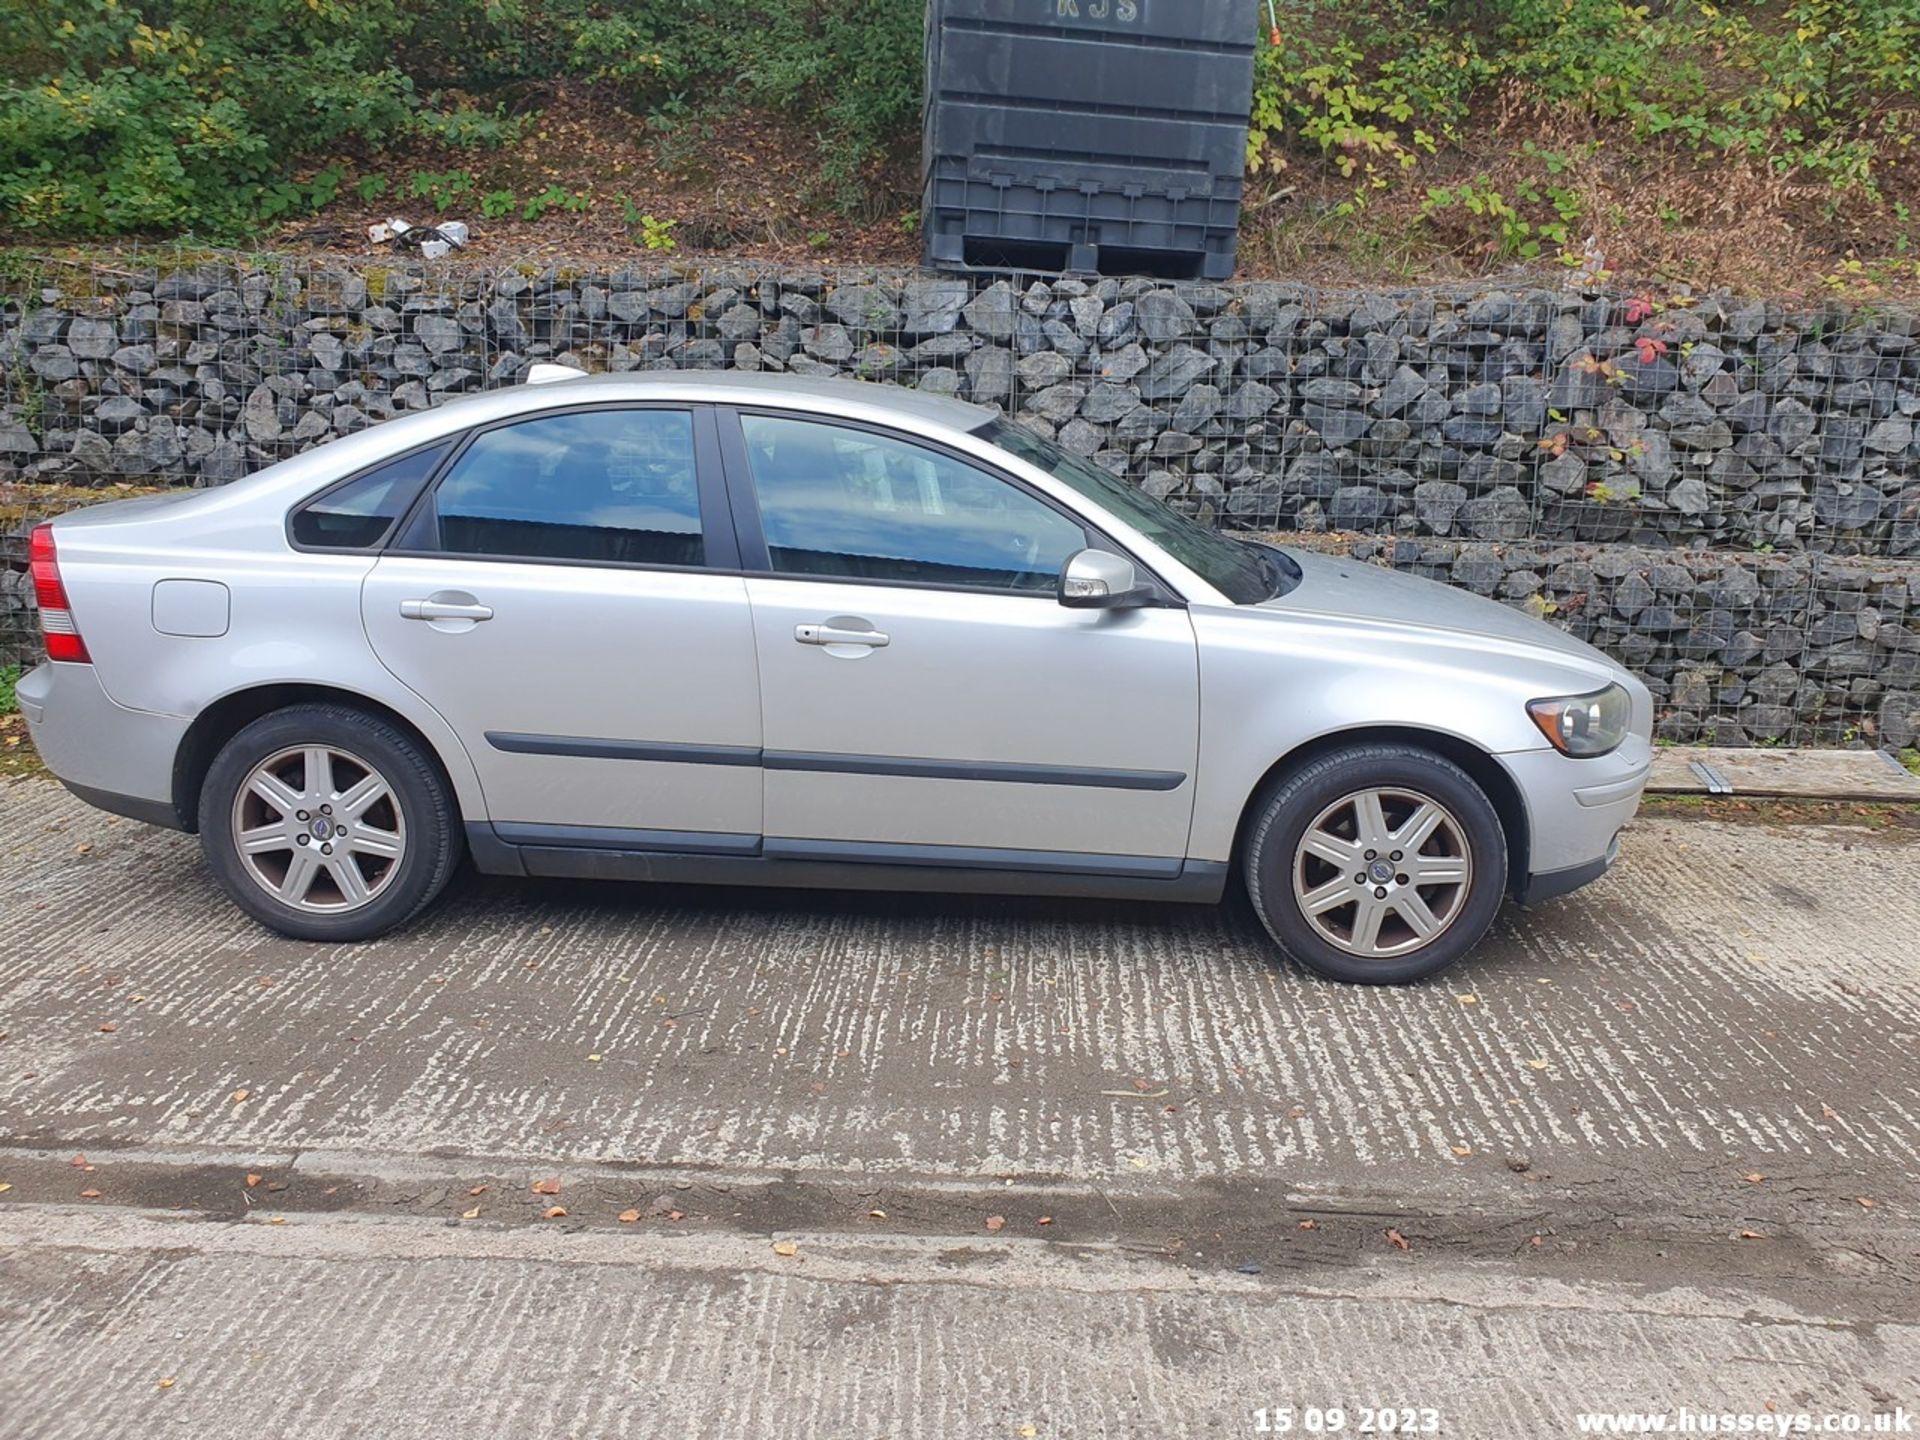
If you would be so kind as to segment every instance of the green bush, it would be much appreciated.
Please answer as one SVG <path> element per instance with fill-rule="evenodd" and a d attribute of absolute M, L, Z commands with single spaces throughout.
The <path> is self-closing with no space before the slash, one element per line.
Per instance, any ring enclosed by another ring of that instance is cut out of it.
<path fill-rule="evenodd" d="M 262 223 L 333 198 L 340 177 L 300 187 L 289 178 L 302 160 L 348 146 L 371 152 L 412 135 L 463 147 L 499 146 L 524 135 L 523 100 L 561 76 L 600 87 L 663 125 L 686 113 L 757 104 L 791 116 L 820 145 L 823 181 L 840 200 L 856 198 L 866 169 L 891 143 L 915 130 L 921 76 L 920 0 L 772 0 L 748 7 L 731 0 L 438 0 L 430 5 L 390 0 L 6 0 L 0 7 L 0 224 L 66 236 L 191 231 L 234 239 Z"/>
<path fill-rule="evenodd" d="M 195 232 L 223 240 L 334 196 L 343 178 L 335 169 L 295 185 L 303 163 L 344 150 L 373 155 L 411 137 L 458 148 L 498 147 L 524 137 L 528 111 L 557 79 L 595 87 L 683 146 L 705 123 L 746 106 L 780 115 L 817 148 L 822 194 L 850 208 L 859 203 L 877 160 L 913 140 L 921 100 L 923 0 L 221 0 L 0 0 L 0 226 L 63 235 Z M 1470 0 L 1278 0 L 1281 44 L 1259 46 L 1248 158 L 1256 168 L 1322 163 L 1353 182 L 1355 207 L 1496 116 L 1545 107 L 1594 123 L 1598 133 L 1763 163 L 1802 182 L 1871 197 L 1920 139 L 1920 0 Z M 1507 239 L 1520 251 L 1566 222 L 1565 207 L 1512 194 Z"/>
<path fill-rule="evenodd" d="M 1294 0 L 1280 6 L 1280 45 L 1260 47 L 1249 158 L 1257 165 L 1322 152 L 1347 173 L 1379 181 L 1387 167 L 1410 168 L 1417 152 L 1454 135 L 1471 114 L 1489 112 L 1495 99 L 1551 107 L 1601 122 L 1622 122 L 1633 140 L 1673 142 L 1683 149 L 1765 161 L 1782 174 L 1798 174 L 1840 190 L 1875 190 L 1882 172 L 1908 155 L 1920 134 L 1920 0 L 1733 0 L 1725 5 L 1682 0 L 1657 8 L 1622 0 L 1488 0 L 1479 6 L 1420 0 L 1377 0 L 1359 7 L 1326 0 Z"/>
<path fill-rule="evenodd" d="M 312 198 L 288 183 L 289 161 L 354 136 L 377 143 L 404 131 L 417 107 L 411 81 L 390 62 L 391 46 L 409 27 L 394 0 L 246 0 L 242 3 L 123 4 L 113 0 L 29 0 L 0 7 L 0 214 L 24 229 L 83 235 L 194 229 L 217 236 L 230 235 Z"/>

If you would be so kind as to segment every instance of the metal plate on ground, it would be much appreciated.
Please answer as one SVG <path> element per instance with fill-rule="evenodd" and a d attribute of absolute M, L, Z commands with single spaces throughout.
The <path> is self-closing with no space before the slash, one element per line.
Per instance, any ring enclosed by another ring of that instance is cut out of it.
<path fill-rule="evenodd" d="M 1661 747 L 1655 753 L 1647 792 L 1654 794 L 1727 794 L 1716 782 L 1724 782 L 1736 797 L 1824 800 L 1899 801 L 1920 804 L 1920 780 L 1882 752 L 1797 749 L 1756 749 Z"/>

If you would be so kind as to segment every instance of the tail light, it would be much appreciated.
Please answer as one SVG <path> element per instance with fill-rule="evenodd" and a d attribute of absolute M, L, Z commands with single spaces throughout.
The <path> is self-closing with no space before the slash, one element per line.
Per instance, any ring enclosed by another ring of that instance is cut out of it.
<path fill-rule="evenodd" d="M 74 621 L 68 596 L 60 574 L 52 525 L 43 523 L 32 530 L 30 541 L 30 567 L 48 655 L 51 660 L 90 664 L 90 656 Z"/>

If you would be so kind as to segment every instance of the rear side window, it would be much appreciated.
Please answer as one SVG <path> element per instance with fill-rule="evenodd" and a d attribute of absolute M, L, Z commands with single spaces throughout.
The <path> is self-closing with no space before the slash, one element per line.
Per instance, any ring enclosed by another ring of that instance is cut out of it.
<path fill-rule="evenodd" d="M 449 470 L 435 494 L 438 549 L 455 554 L 698 567 L 704 558 L 691 411 L 619 408 L 545 416 L 478 433 Z"/>
<path fill-rule="evenodd" d="M 451 447 L 450 441 L 391 460 L 316 498 L 292 516 L 291 533 L 295 543 L 309 548 L 364 549 L 380 545 Z"/>

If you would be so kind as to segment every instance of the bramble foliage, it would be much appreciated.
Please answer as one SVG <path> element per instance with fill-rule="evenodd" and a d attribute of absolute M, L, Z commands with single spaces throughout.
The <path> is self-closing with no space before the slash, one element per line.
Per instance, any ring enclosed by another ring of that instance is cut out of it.
<path fill-rule="evenodd" d="M 772 0 L 749 7 L 727 0 L 404 0 L 0 0 L 0 224 L 69 236 L 193 230 L 220 239 L 331 198 L 339 176 L 319 191 L 290 179 L 299 160 L 348 148 L 372 152 L 414 135 L 458 147 L 499 147 L 525 134 L 524 99 L 562 76 L 601 87 L 665 128 L 690 112 L 750 104 L 777 108 L 817 134 L 826 186 L 843 199 L 857 194 L 864 169 L 888 144 L 913 132 L 921 94 L 919 0 Z"/>
<path fill-rule="evenodd" d="M 1920 133 L 1920 0 L 1677 0 L 1656 7 L 1623 0 L 1488 0 L 1477 7 L 1440 0 L 1378 0 L 1360 7 L 1333 0 L 1294 0 L 1280 5 L 1280 43 L 1260 46 L 1248 154 L 1255 170 L 1321 159 L 1356 184 L 1343 210 L 1352 212 L 1503 105 L 1544 107 L 1605 126 L 1624 142 L 1669 144 L 1684 152 L 1752 161 L 1829 195 L 1880 198 L 1883 174 L 1910 154 Z M 1426 189 L 1424 211 L 1469 213 L 1491 226 L 1495 253 L 1531 257 L 1545 240 L 1561 245 L 1580 216 L 1550 152 L 1526 149 L 1542 163 L 1523 193 L 1503 194 L 1480 179 Z"/>
<path fill-rule="evenodd" d="M 822 196 L 853 208 L 881 156 L 912 143 L 921 102 L 923 0 L 323 0 L 0 0 L 0 226 L 70 235 L 192 231 L 222 239 L 331 198 L 343 180 L 334 170 L 297 185 L 301 162 L 346 152 L 375 154 L 413 137 L 456 148 L 498 147 L 521 140 L 545 89 L 563 78 L 616 98 L 662 139 L 662 153 L 689 153 L 715 117 L 748 106 L 776 113 L 817 143 Z M 1740 158 L 1831 194 L 1874 196 L 1920 134 L 1920 0 L 1278 0 L 1280 43 L 1259 45 L 1248 157 L 1254 170 L 1320 165 L 1353 184 L 1349 211 L 1377 192 L 1412 183 L 1430 215 L 1470 216 L 1493 227 L 1496 248 L 1521 256 L 1560 242 L 1582 219 L 1550 162 L 1532 167 L 1531 193 L 1452 175 L 1433 185 L 1428 163 L 1498 116 L 1551 107 L 1616 140 Z M 454 197 L 510 210 L 512 196 Z"/>
<path fill-rule="evenodd" d="M 309 199 L 287 181 L 289 159 L 358 135 L 377 141 L 402 131 L 417 108 L 412 83 L 391 61 L 391 45 L 408 25 L 396 0 L 178 0 L 171 4 L 138 5 L 109 0 L 30 0 L 0 6 L 0 213 L 26 229 L 82 234 L 194 228 L 220 235 Z"/>

